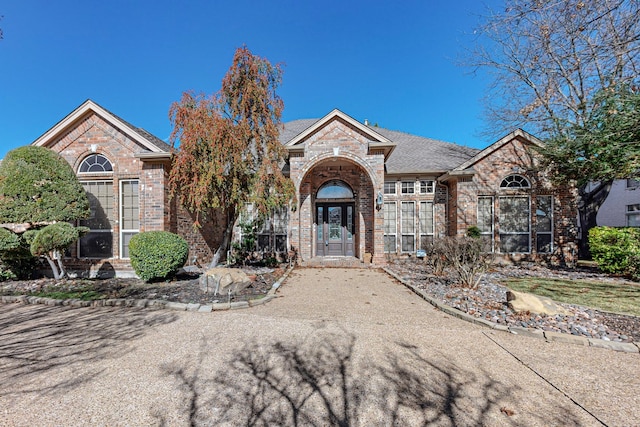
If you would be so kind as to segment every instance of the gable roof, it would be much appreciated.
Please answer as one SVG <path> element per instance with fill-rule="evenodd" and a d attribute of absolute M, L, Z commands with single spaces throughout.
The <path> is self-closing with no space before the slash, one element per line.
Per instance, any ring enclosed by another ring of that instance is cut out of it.
<path fill-rule="evenodd" d="M 383 140 L 387 144 L 394 144 L 394 148 L 385 162 L 387 174 L 424 174 L 429 173 L 440 174 L 452 169 L 476 155 L 480 150 L 455 144 L 383 128 L 364 125 L 345 115 L 338 110 L 334 110 L 322 119 L 302 119 L 284 123 L 284 127 L 280 135 L 280 142 L 284 145 L 290 147 L 312 134 L 337 115 L 336 112 L 349 118 L 352 125 L 357 125 L 359 130 Z"/>
<path fill-rule="evenodd" d="M 150 153 L 167 154 L 171 151 L 171 146 L 145 130 L 135 126 L 126 121 L 89 99 L 88 99 L 60 121 L 33 142 L 32 145 L 41 146 L 45 146 L 56 139 L 63 134 L 79 120 L 86 116 L 90 111 L 102 117 L 108 122 L 112 124 L 118 128 L 129 137 L 140 144 Z"/>
<path fill-rule="evenodd" d="M 454 169 L 452 171 L 462 171 L 470 168 L 474 164 L 502 147 L 514 139 L 523 139 L 529 143 L 541 147 L 545 144 L 541 140 L 521 129 L 516 129 L 516 130 L 506 135 L 486 148 L 479 152 L 474 156 Z"/>
<path fill-rule="evenodd" d="M 391 141 L 371 128 L 361 123 L 337 109 L 336 108 L 322 118 L 318 120 L 289 140 L 285 142 L 285 146 L 293 146 L 298 144 L 317 131 L 332 121 L 338 119 L 343 121 L 363 134 L 372 142 L 384 143 L 388 144 L 392 143 Z"/>

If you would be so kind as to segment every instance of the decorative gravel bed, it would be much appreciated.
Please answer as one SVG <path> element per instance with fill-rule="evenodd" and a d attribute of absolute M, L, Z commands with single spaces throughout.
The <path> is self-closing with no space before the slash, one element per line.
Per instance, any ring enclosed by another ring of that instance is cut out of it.
<path fill-rule="evenodd" d="M 56 280 L 49 278 L 15 281 L 0 282 L 0 295 L 37 295 L 46 292 L 70 292 L 90 289 L 101 295 L 98 299 L 122 298 L 160 300 L 176 302 L 207 304 L 221 302 L 239 302 L 264 297 L 284 272 L 284 267 L 271 268 L 252 266 L 242 266 L 242 270 L 253 279 L 252 284 L 235 295 L 221 295 L 215 296 L 210 293 L 205 293 L 199 285 L 199 273 L 188 273 L 180 274 L 172 280 L 148 283 L 136 278 L 75 279 Z"/>
<path fill-rule="evenodd" d="M 507 306 L 506 299 L 507 288 L 498 282 L 511 277 L 536 277 L 574 279 L 594 279 L 608 281 L 621 280 L 589 271 L 552 269 L 536 266 L 522 266 L 496 267 L 484 275 L 477 289 L 470 289 L 459 286 L 448 276 L 434 276 L 431 268 L 426 262 L 413 259 L 393 261 L 387 267 L 396 274 L 441 302 L 479 318 L 483 318 L 499 324 L 544 330 L 619 342 L 640 341 L 640 317 L 605 312 L 581 306 L 560 303 L 571 315 L 540 315 L 532 313 L 515 313 Z"/>

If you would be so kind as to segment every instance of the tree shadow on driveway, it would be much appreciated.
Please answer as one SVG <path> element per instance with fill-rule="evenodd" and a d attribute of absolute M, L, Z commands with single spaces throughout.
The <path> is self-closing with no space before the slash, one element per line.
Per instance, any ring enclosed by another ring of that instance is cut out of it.
<path fill-rule="evenodd" d="M 278 341 L 267 343 L 246 343 L 233 353 L 231 361 L 223 364 L 217 373 L 208 379 L 200 366 L 204 356 L 201 352 L 197 360 L 164 366 L 165 374 L 173 377 L 183 397 L 183 412 L 190 425 L 234 425 L 257 426 L 285 425 L 300 426 L 356 426 L 375 425 L 418 426 L 434 425 L 457 426 L 495 425 L 497 419 L 501 425 L 529 425 L 501 411 L 501 407 L 519 387 L 506 385 L 481 370 L 473 372 L 457 366 L 439 353 L 426 358 L 417 347 L 401 342 L 389 345 L 379 363 L 367 359 L 355 337 L 347 333 L 323 333 L 302 341 Z M 543 425 L 580 425 L 573 415 L 561 410 L 559 415 L 541 413 L 528 419 L 538 419 Z M 153 414 L 161 425 L 167 425 L 166 418 L 156 409 Z"/>
<path fill-rule="evenodd" d="M 91 363 L 104 359 L 120 357 L 131 349 L 131 341 L 141 337 L 150 327 L 169 323 L 177 319 L 176 314 L 169 311 L 154 311 L 139 309 L 73 308 L 9 304 L 0 306 L 0 391 L 0 397 L 15 397 L 28 393 L 42 395 L 67 391 L 97 377 L 101 371 Z"/>

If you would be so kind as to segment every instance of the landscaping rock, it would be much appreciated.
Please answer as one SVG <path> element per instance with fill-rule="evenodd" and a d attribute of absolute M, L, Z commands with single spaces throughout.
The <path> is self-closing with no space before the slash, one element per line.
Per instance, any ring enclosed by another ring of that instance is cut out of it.
<path fill-rule="evenodd" d="M 569 314 L 569 312 L 549 298 L 521 292 L 514 291 L 509 288 L 506 293 L 509 308 L 516 312 L 526 312 L 551 315 L 556 315 L 560 314 L 565 315 Z"/>
<path fill-rule="evenodd" d="M 238 292 L 243 290 L 251 284 L 251 280 L 244 271 L 234 268 L 212 268 L 203 273 L 200 278 L 200 285 L 203 292 L 208 293 L 213 293 L 213 295 L 228 295 L 230 292 L 233 296 Z"/>

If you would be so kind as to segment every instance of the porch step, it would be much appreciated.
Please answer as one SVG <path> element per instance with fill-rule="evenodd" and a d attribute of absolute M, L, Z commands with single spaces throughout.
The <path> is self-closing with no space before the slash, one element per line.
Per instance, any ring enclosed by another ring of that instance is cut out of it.
<path fill-rule="evenodd" d="M 314 268 L 327 267 L 352 268 L 368 268 L 372 267 L 372 263 L 366 264 L 358 258 L 345 256 L 329 256 L 325 257 L 315 257 L 303 261 L 299 261 L 300 266 L 305 267 L 316 267 Z"/>

